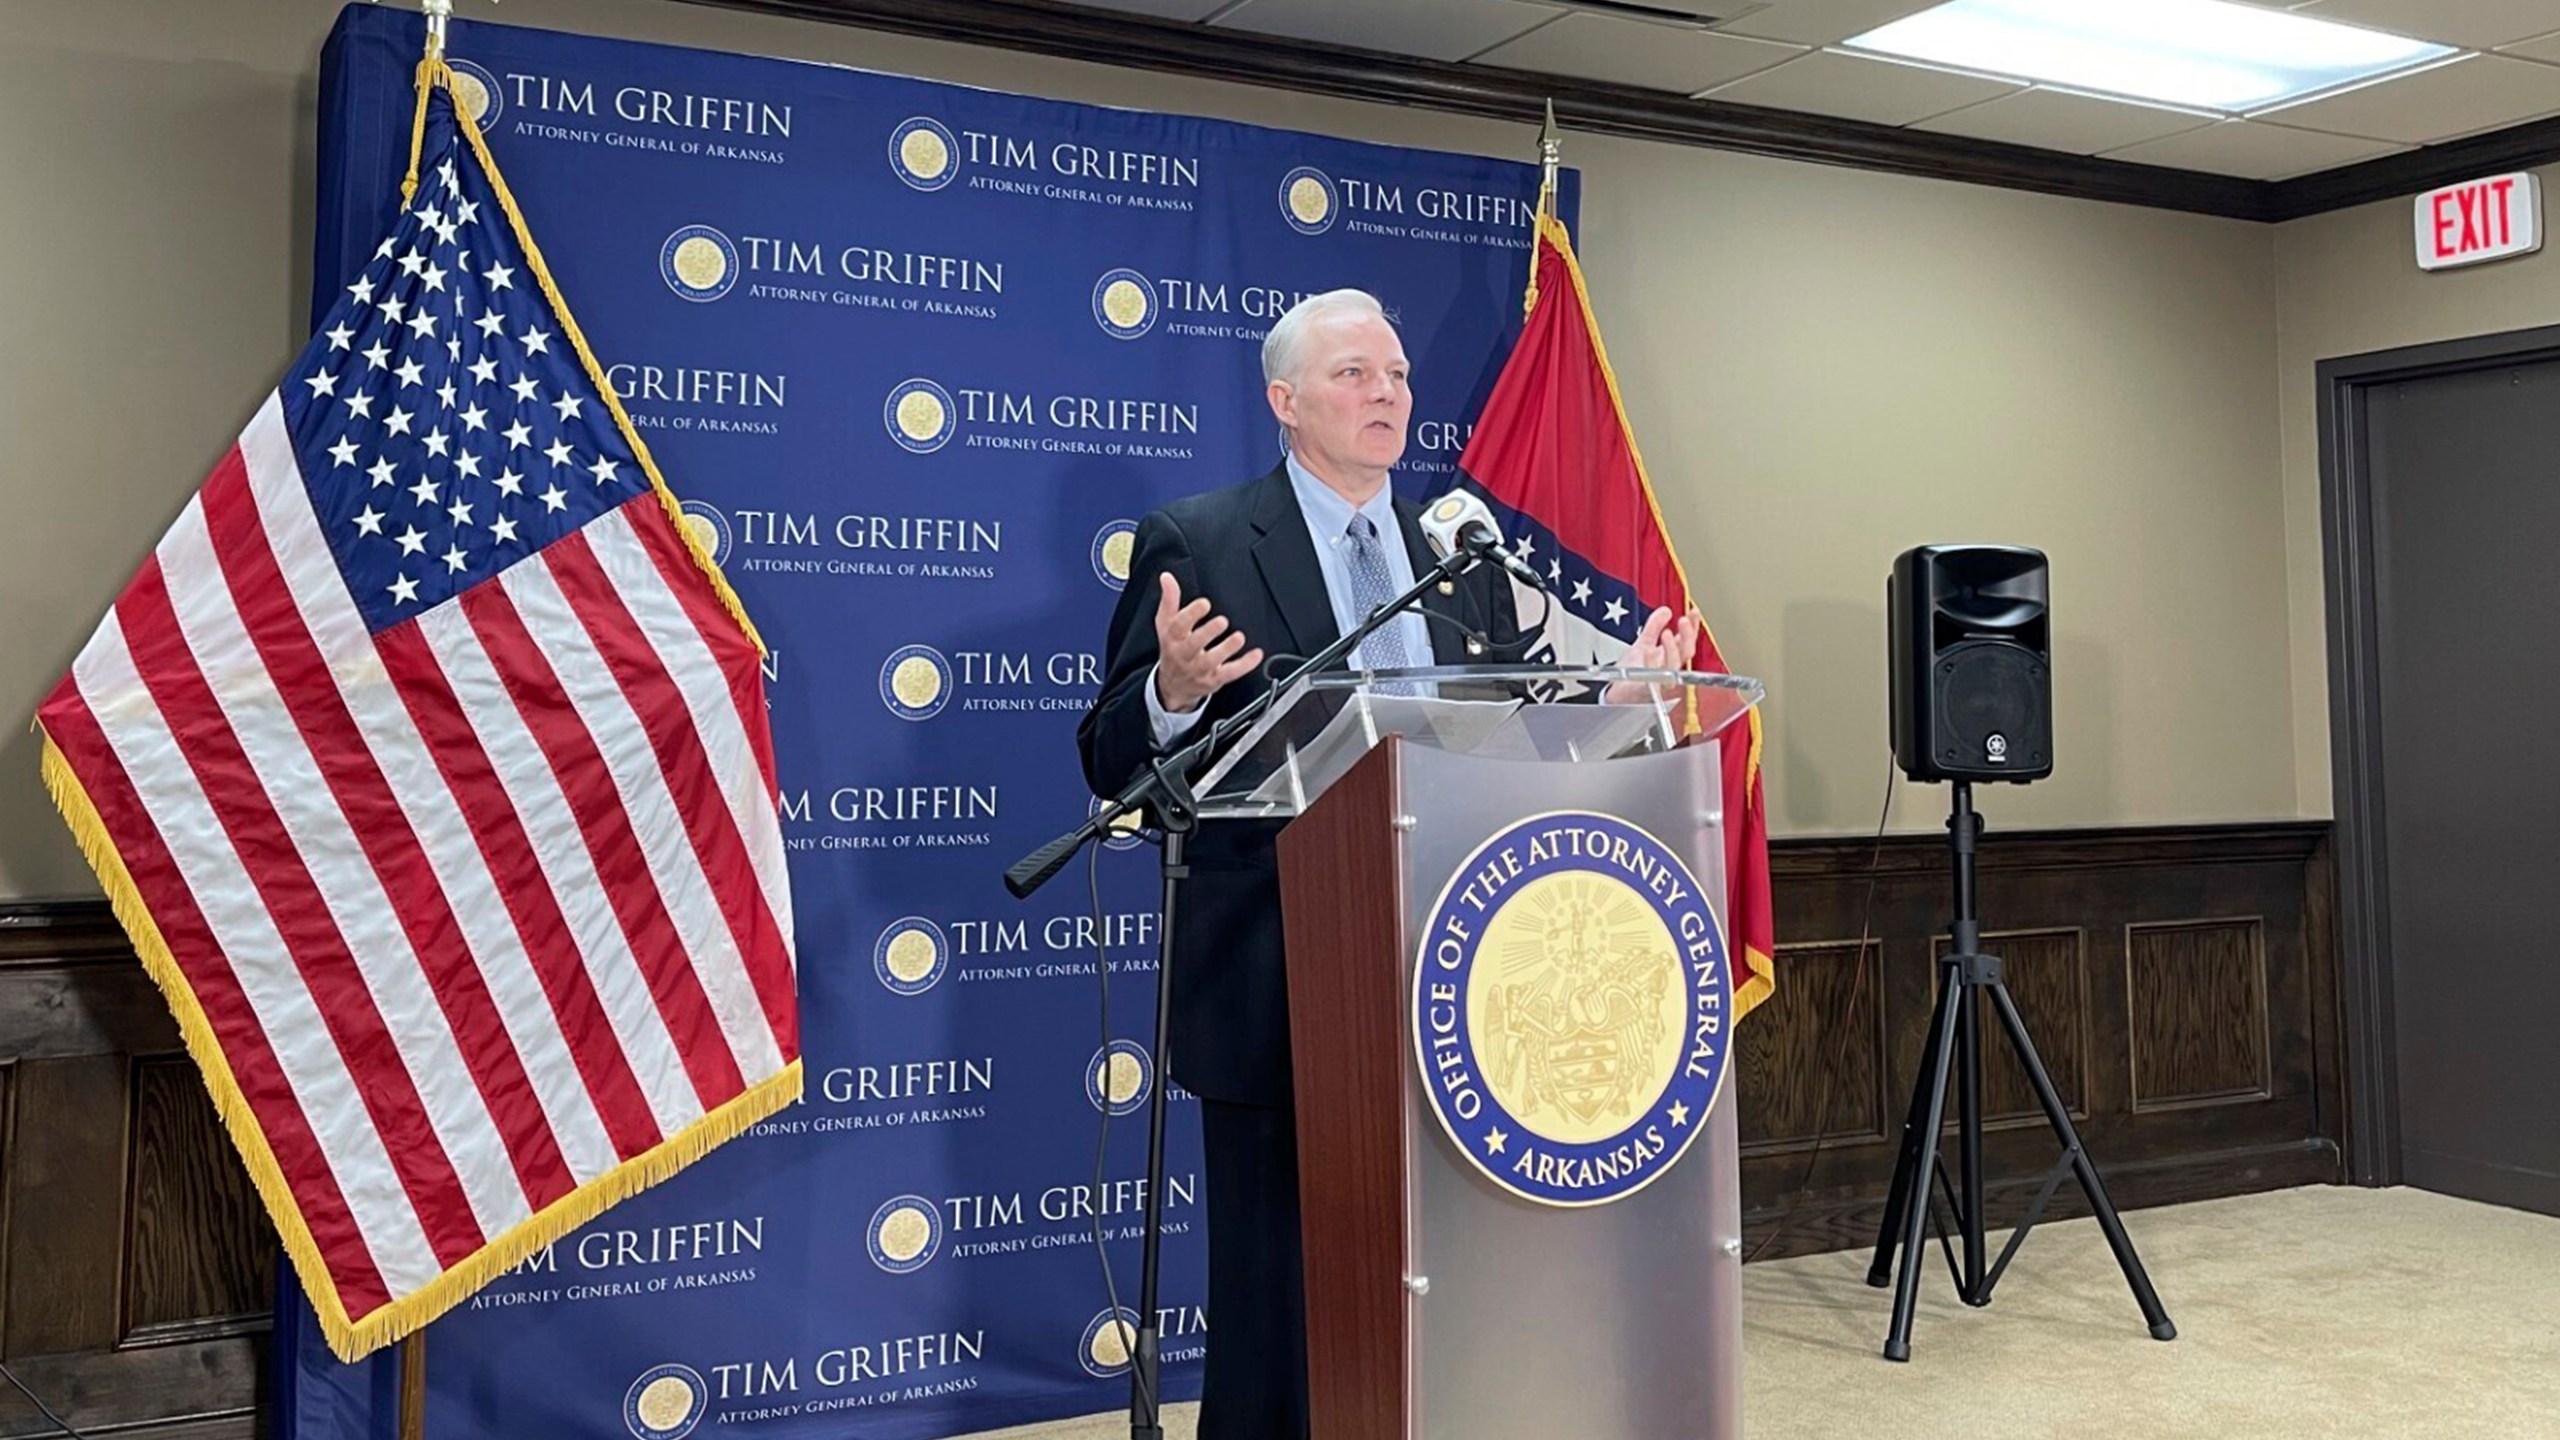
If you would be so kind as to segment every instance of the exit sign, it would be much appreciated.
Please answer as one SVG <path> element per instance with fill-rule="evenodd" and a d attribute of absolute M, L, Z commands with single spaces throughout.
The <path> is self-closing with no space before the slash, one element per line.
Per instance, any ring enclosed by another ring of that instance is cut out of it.
<path fill-rule="evenodd" d="M 2415 202 L 2415 237 L 2417 262 L 2424 271 L 2453 268 L 2540 250 L 2542 243 L 2540 194 L 2536 175 L 2519 172 L 2442 187 L 2418 196 Z"/>

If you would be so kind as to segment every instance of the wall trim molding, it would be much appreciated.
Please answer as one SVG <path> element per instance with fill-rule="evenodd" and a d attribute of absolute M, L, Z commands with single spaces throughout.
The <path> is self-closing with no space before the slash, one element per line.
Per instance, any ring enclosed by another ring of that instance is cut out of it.
<path fill-rule="evenodd" d="M 2033 192 L 2272 223 L 2405 195 L 2473 176 L 2560 160 L 2560 119 L 2547 119 L 2283 181 L 2250 180 L 1735 103 L 1528 71 L 1432 60 L 1212 28 L 1050 0 L 685 0 L 690 3 L 1099 63 L 1532 124 L 1551 98 L 1564 129 Z"/>

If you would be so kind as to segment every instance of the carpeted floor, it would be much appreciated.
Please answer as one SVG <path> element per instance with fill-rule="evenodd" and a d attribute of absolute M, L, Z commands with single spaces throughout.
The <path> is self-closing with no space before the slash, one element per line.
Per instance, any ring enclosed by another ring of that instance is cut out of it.
<path fill-rule="evenodd" d="M 1950 1298 L 1942 1265 L 1929 1272 L 1908 1366 L 1878 1358 L 1890 1294 L 1864 1285 L 1865 1254 L 1844 1253 L 1756 1265 L 1746 1269 L 1747 1429 L 1753 1440 L 1946 1440 L 1957 1436 L 2135 1440 L 2379 1440 L 2553 1440 L 2560 1435 L 2560 1220 L 2411 1191 L 2319 1187 L 2131 1213 L 2126 1224 L 2180 1333 L 2170 1344 L 2150 1340 L 2093 1221 L 2041 1226 L 2027 1241 L 1989 1309 L 1972 1312 Z M 1114 1440 L 1127 1434 L 1124 1414 L 1000 1433 L 1003 1440 Z M 1168 1413 L 1168 1436 L 1193 1440 L 1192 1406 Z"/>

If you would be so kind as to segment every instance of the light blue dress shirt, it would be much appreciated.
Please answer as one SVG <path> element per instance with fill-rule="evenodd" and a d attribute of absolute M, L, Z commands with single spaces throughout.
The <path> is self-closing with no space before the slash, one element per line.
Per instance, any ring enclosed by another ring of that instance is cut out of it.
<path fill-rule="evenodd" d="M 1355 513 L 1374 524 L 1392 588 L 1399 594 L 1417 582 L 1390 485 L 1358 507 L 1307 470 L 1292 453 L 1286 460 L 1286 469 L 1315 551 L 1339 633 L 1348 634 L 1364 617 L 1355 597 L 1349 530 Z M 1166 710 L 1151 675 L 1145 694 L 1154 740 L 1160 749 L 1189 730 L 1207 706 L 1182 714 Z M 1412 664 L 1434 664 L 1429 621 L 1410 610 L 1389 624 L 1389 631 L 1401 633 Z M 1380 637 L 1373 636 L 1354 651 L 1353 668 L 1369 664 Z M 1262 643 L 1261 638 L 1248 636 L 1248 647 Z"/>

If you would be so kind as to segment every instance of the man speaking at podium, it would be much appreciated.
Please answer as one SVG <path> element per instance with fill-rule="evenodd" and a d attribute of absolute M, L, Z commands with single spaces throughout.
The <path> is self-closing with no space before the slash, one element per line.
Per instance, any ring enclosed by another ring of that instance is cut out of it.
<path fill-rule="evenodd" d="M 1433 566 L 1416 504 L 1393 495 L 1388 476 L 1405 449 L 1412 402 L 1409 360 L 1376 298 L 1358 290 L 1336 290 L 1302 299 L 1271 328 L 1261 354 L 1268 402 L 1288 438 L 1284 463 L 1258 478 L 1177 501 L 1139 521 L 1127 586 L 1110 622 L 1105 683 L 1077 732 L 1086 776 L 1096 794 L 1113 795 L 1200 724 L 1230 715 L 1266 688 L 1265 653 L 1312 656 Z M 1274 843 L 1281 822 L 1221 820 L 1198 830 L 1172 944 L 1170 1073 L 1200 1098 L 1207 1179 L 1210 1340 L 1199 1431 L 1200 1440 L 1299 1440 L 1308 1430 L 1296 1138 L 1279 888 Z M 1408 612 L 1369 637 L 1354 654 L 1360 668 L 1477 663 L 1524 649 L 1508 577 L 1488 564 L 1423 597 L 1445 624 Z M 1625 658 L 1627 664 L 1685 668 L 1696 649 L 1696 619 L 1655 611 Z"/>

